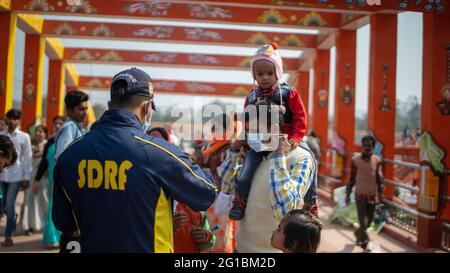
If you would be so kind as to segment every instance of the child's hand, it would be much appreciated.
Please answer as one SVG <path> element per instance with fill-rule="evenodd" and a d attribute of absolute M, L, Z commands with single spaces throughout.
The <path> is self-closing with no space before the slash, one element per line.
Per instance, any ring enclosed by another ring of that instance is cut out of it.
<path fill-rule="evenodd" d="M 174 232 L 177 232 L 180 228 L 186 224 L 188 220 L 188 216 L 183 212 L 175 212 L 174 216 L 173 217 L 173 228 Z"/>
<path fill-rule="evenodd" d="M 203 227 L 197 226 L 192 226 L 192 227 L 190 231 L 191 236 L 194 241 L 200 244 L 205 243 L 207 243 L 208 235 L 207 231 L 202 228 Z"/>
<path fill-rule="evenodd" d="M 289 139 L 289 143 L 291 144 L 291 150 L 293 150 L 299 146 L 299 144 L 295 141 L 293 139 Z"/>

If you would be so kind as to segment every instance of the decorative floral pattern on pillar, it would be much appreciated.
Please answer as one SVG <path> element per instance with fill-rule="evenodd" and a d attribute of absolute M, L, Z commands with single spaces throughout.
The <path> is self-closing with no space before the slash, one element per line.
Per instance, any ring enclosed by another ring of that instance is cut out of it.
<path fill-rule="evenodd" d="M 444 150 L 435 144 L 433 140 L 431 135 L 425 130 L 419 140 L 420 150 L 420 163 L 429 163 L 433 170 L 438 173 L 442 173 L 444 169 L 444 166 L 442 162 L 445 154 Z"/>
<path fill-rule="evenodd" d="M 381 112 L 389 112 L 391 109 L 388 98 L 387 91 L 388 80 L 387 77 L 389 65 L 388 64 L 384 64 L 383 66 L 384 70 L 383 77 L 383 95 L 381 104 L 380 109 Z"/>
<path fill-rule="evenodd" d="M 232 13 L 228 10 L 227 10 L 209 5 L 205 4 L 188 4 L 188 7 L 190 11 L 190 16 L 196 18 L 202 19 L 207 18 L 212 18 L 225 19 L 232 18 Z"/>

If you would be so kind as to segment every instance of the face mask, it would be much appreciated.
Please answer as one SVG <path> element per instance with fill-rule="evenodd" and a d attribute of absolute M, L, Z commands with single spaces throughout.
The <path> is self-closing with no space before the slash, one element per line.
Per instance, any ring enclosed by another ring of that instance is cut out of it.
<path fill-rule="evenodd" d="M 273 134 L 255 133 L 248 133 L 248 135 L 247 142 L 250 147 L 250 148 L 256 152 L 275 151 L 278 147 L 278 142 L 273 139 L 268 143 L 263 143 L 264 138 L 277 137 L 281 135 L 277 134 Z"/>
<path fill-rule="evenodd" d="M 142 124 L 142 129 L 144 133 L 146 133 L 150 127 L 151 125 L 151 114 L 148 119 L 144 121 L 143 126 Z M 150 109 L 149 111 L 151 111 Z"/>

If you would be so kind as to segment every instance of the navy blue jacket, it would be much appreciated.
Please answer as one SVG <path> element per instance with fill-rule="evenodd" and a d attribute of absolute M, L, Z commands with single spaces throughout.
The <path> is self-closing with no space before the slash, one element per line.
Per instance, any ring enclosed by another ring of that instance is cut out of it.
<path fill-rule="evenodd" d="M 136 115 L 128 110 L 114 109 L 105 112 L 95 129 L 72 143 L 59 157 L 54 170 L 53 221 L 58 230 L 68 233 L 80 231 L 80 244 L 82 252 L 173 252 L 172 209 L 173 199 L 186 204 L 194 210 L 203 211 L 210 207 L 215 198 L 216 187 L 209 177 L 197 166 L 191 164 L 187 157 L 179 148 L 164 141 L 144 134 L 140 123 Z"/>

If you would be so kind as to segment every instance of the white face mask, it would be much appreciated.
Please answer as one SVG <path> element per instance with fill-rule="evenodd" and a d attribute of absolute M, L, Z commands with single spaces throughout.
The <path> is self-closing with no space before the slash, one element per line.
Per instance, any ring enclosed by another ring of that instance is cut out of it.
<path fill-rule="evenodd" d="M 275 134 L 255 133 L 248 133 L 247 136 L 247 142 L 251 149 L 255 151 L 256 152 L 275 151 L 278 147 L 280 134 Z M 270 138 L 270 142 L 266 143 L 263 143 L 263 140 Z"/>

